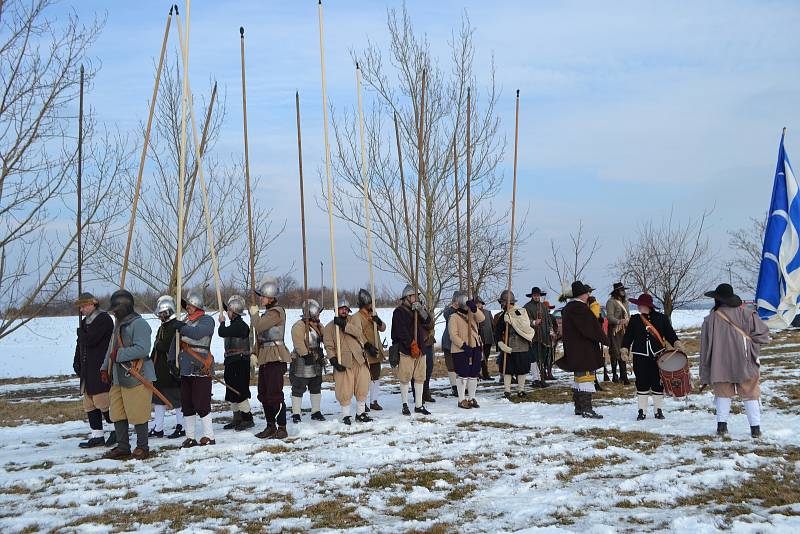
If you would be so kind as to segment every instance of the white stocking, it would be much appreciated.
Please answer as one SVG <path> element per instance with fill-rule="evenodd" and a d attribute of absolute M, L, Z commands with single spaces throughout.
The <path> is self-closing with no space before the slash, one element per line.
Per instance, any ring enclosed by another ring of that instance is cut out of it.
<path fill-rule="evenodd" d="M 520 392 L 524 391 L 524 387 L 526 380 L 526 375 L 517 375 L 518 384 L 518 388 L 517 388 Z"/>
<path fill-rule="evenodd" d="M 466 384 L 467 380 L 466 378 L 458 377 L 456 385 L 457 389 L 459 402 L 465 400 L 465 396 Z"/>
<path fill-rule="evenodd" d="M 202 436 L 208 438 L 212 440 L 214 439 L 214 434 L 212 422 L 212 416 L 213 415 L 209 414 L 205 416 L 200 418 L 199 417 L 202 427 Z"/>
<path fill-rule="evenodd" d="M 250 413 L 251 411 L 250 402 L 249 404 L 249 399 L 245 399 L 245 400 L 239 403 L 238 406 L 239 411 L 243 413 Z"/>
<path fill-rule="evenodd" d="M 751 427 L 756 426 L 760 426 L 761 417 L 760 402 L 757 400 L 745 400 L 744 405 L 749 424 Z"/>
<path fill-rule="evenodd" d="M 153 404 L 154 415 L 154 419 L 153 430 L 158 431 L 164 431 L 164 419 L 166 411 L 166 405 Z"/>
<path fill-rule="evenodd" d="M 646 412 L 648 408 L 649 402 L 649 394 L 637 393 L 636 398 L 637 396 L 638 409 Z"/>
<path fill-rule="evenodd" d="M 654 410 L 656 411 L 663 408 L 663 402 L 664 396 L 660 394 L 653 394 L 652 397 L 653 398 Z"/>
<path fill-rule="evenodd" d="M 401 395 L 402 403 L 407 405 L 408 403 L 409 388 L 410 384 L 408 383 L 404 383 L 406 384 L 401 383 L 400 386 L 400 391 Z"/>
<path fill-rule="evenodd" d="M 715 397 L 716 413 L 717 422 L 727 423 L 729 415 L 731 406 L 731 398 L 723 397 Z"/>
<path fill-rule="evenodd" d="M 320 411 L 321 399 L 321 394 L 317 393 L 319 394 L 311 394 L 310 397 L 311 397 L 312 413 L 315 413 Z"/>
<path fill-rule="evenodd" d="M 470 377 L 472 378 L 467 379 L 467 397 L 470 399 L 475 399 L 475 397 L 478 385 L 478 378 Z"/>
<path fill-rule="evenodd" d="M 291 397 L 292 411 L 293 415 L 300 415 L 301 413 L 302 397 L 297 397 L 293 396 Z"/>
<path fill-rule="evenodd" d="M 504 386 L 504 391 L 508 393 L 511 391 L 512 375 L 506 374 L 504 376 L 503 374 Z"/>
<path fill-rule="evenodd" d="M 364 401 L 357 401 L 356 415 L 360 415 L 364 413 L 366 409 L 366 402 Z"/>
<path fill-rule="evenodd" d="M 415 398 L 415 406 L 418 408 L 423 406 L 423 393 L 424 383 L 420 382 L 415 382 L 414 386 Z"/>
<path fill-rule="evenodd" d="M 196 439 L 195 424 L 197 418 L 196 414 L 191 416 L 185 416 L 184 419 L 185 424 L 184 428 L 186 432 L 186 439 Z"/>
<path fill-rule="evenodd" d="M 457 385 L 457 374 L 453 371 L 448 371 L 448 376 L 451 387 Z"/>
<path fill-rule="evenodd" d="M 176 425 L 180 425 L 185 428 L 184 422 L 185 423 L 183 414 L 182 409 L 179 407 L 175 409 L 176 423 Z"/>

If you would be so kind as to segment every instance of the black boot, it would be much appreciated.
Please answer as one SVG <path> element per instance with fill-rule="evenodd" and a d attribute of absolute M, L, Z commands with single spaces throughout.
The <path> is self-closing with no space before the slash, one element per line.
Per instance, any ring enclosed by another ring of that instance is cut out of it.
<path fill-rule="evenodd" d="M 574 412 L 576 416 L 578 416 L 582 415 L 582 411 L 581 406 L 579 400 L 579 391 L 574 389 L 573 388 L 573 392 L 572 396 L 574 405 Z"/>
<path fill-rule="evenodd" d="M 319 411 L 312 413 L 311 418 L 312 420 L 319 421 L 324 421 L 326 420 L 323 414 Z"/>
<path fill-rule="evenodd" d="M 301 415 L 299 414 L 293 414 L 292 417 L 292 421 L 294 424 L 298 424 L 301 423 Z"/>
<path fill-rule="evenodd" d="M 253 418 L 252 412 L 241 412 L 241 420 L 239 424 L 234 428 L 237 431 L 242 431 L 251 428 L 255 426 Z"/>
<path fill-rule="evenodd" d="M 178 424 L 176 424 L 174 431 L 169 435 L 166 437 L 169 439 L 177 439 L 181 437 L 185 437 L 186 434 L 184 429 L 183 429 L 182 425 Z"/>
<path fill-rule="evenodd" d="M 644 411 L 645 410 L 640 409 L 638 410 L 637 421 L 641 421 L 646 419 L 646 415 Z"/>
<path fill-rule="evenodd" d="M 457 386 L 453 385 L 455 386 L 451 386 L 452 396 L 457 397 L 458 397 L 458 393 Z"/>
<path fill-rule="evenodd" d="M 408 404 L 404 403 L 403 402 L 402 409 L 402 415 L 409 416 L 411 415 L 410 408 L 409 410 Z"/>
<path fill-rule="evenodd" d="M 657 409 L 655 415 L 653 416 L 657 419 L 661 419 L 661 420 L 665 419 L 662 409 L 658 408 L 660 409 Z"/>
<path fill-rule="evenodd" d="M 719 436 L 723 436 L 727 435 L 728 431 L 727 422 L 718 422 L 717 425 L 717 435 Z"/>
<path fill-rule="evenodd" d="M 116 431 L 112 430 L 109 435 L 105 442 L 105 446 L 107 447 L 111 447 L 117 444 L 117 442 Z"/>
<path fill-rule="evenodd" d="M 617 363 L 616 359 L 611 361 L 612 375 L 612 382 L 615 383 L 619 383 L 620 379 L 617 373 Z"/>
<path fill-rule="evenodd" d="M 751 426 L 751 437 L 755 438 L 759 438 L 761 437 L 761 433 L 760 426 Z"/>
<path fill-rule="evenodd" d="M 604 417 L 593 410 L 592 403 L 592 393 L 588 392 L 580 392 L 579 394 L 582 398 L 582 416 L 585 418 L 597 419 L 601 419 Z"/>
<path fill-rule="evenodd" d="M 621 360 L 619 361 L 620 377 L 623 385 L 630 385 L 630 382 L 628 378 L 627 371 L 627 363 Z"/>
<path fill-rule="evenodd" d="M 149 431 L 148 436 L 149 437 L 159 438 L 163 438 L 164 436 L 164 432 L 163 430 L 159 431 L 155 430 L 155 428 L 154 428 Z"/>
<path fill-rule="evenodd" d="M 605 382 L 609 382 L 610 380 L 607 369 L 604 364 L 603 371 L 603 381 Z"/>
<path fill-rule="evenodd" d="M 79 443 L 79 447 L 84 449 L 97 447 L 105 445 L 105 439 L 102 437 L 91 437 L 87 441 Z"/>
<path fill-rule="evenodd" d="M 233 416 L 230 422 L 222 427 L 226 430 L 234 429 L 241 423 L 242 419 L 241 412 L 239 411 L 234 411 Z"/>
<path fill-rule="evenodd" d="M 373 420 L 365 411 L 364 413 L 356 415 L 355 419 L 359 422 L 372 422 Z"/>
<path fill-rule="evenodd" d="M 418 414 L 427 415 L 431 415 L 431 412 L 428 411 L 424 405 L 420 407 L 415 407 L 414 412 Z"/>
<path fill-rule="evenodd" d="M 605 390 L 600 386 L 600 384 L 596 377 L 594 383 L 596 391 L 601 392 Z"/>

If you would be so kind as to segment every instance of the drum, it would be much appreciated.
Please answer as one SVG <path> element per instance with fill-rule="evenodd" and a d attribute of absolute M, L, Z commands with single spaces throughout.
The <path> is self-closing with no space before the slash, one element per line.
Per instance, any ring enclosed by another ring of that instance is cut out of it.
<path fill-rule="evenodd" d="M 689 362 L 687 355 L 681 351 L 673 350 L 667 350 L 658 357 L 657 361 L 662 383 L 667 394 L 676 397 L 686 397 L 692 390 L 692 386 Z"/>

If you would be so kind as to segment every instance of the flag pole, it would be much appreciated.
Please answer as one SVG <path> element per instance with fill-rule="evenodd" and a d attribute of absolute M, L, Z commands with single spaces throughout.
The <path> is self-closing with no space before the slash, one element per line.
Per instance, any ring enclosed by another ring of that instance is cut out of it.
<path fill-rule="evenodd" d="M 241 78 L 242 84 L 243 122 L 244 148 L 246 189 L 248 225 L 249 257 L 251 296 L 251 303 L 256 304 L 255 288 L 256 286 L 255 275 L 255 265 L 254 242 L 252 215 L 252 205 L 250 181 L 249 156 L 247 116 L 246 93 L 245 54 L 244 27 L 240 27 Z"/>
<path fill-rule="evenodd" d="M 332 197 L 333 193 L 331 167 L 331 161 L 328 126 L 328 114 L 326 90 L 324 39 L 323 9 L 321 0 L 318 0 L 319 37 L 321 68 L 322 104 L 323 110 L 324 132 L 325 167 L 327 183 L 327 200 L 332 278 L 333 308 L 335 318 L 338 313 L 338 307 L 337 276 L 334 237 L 333 208 Z M 340 337 L 339 328 L 334 328 L 336 340 L 335 344 L 337 361 L 341 358 Z"/>
<path fill-rule="evenodd" d="M 173 14 L 174 7 L 171 7 L 167 18 L 153 91 L 150 103 L 149 113 L 144 138 L 137 176 L 137 181 L 132 206 L 127 238 L 122 267 L 120 283 L 120 288 L 125 288 L 126 276 L 128 268 L 130 250 L 137 212 L 138 201 L 140 195 L 144 166 L 148 149 L 151 129 L 160 81 L 167 45 L 170 26 Z"/>
<path fill-rule="evenodd" d="M 513 173 L 512 205 L 511 214 L 511 239 L 509 245 L 509 263 L 508 286 L 508 291 L 506 295 L 506 314 L 510 306 L 513 271 L 513 250 L 515 238 L 515 210 L 517 183 L 518 140 L 519 114 L 519 90 L 516 91 L 515 114 L 515 127 L 514 150 Z M 508 346 L 509 334 L 509 323 L 506 321 L 504 337 L 504 343 Z M 505 375 L 508 353 L 504 353 L 503 364 L 503 374 Z"/>
<path fill-rule="evenodd" d="M 373 265 L 372 242 L 372 236 L 370 212 L 370 204 L 369 181 L 367 170 L 367 155 L 365 139 L 364 118 L 362 102 L 361 79 L 361 71 L 358 63 L 356 63 L 356 74 L 360 138 L 362 162 L 363 190 L 365 213 L 365 225 L 367 240 L 368 260 L 370 287 L 370 292 L 372 299 L 372 307 L 374 342 L 378 344 L 378 329 L 377 324 L 374 318 L 376 315 L 374 271 Z"/>

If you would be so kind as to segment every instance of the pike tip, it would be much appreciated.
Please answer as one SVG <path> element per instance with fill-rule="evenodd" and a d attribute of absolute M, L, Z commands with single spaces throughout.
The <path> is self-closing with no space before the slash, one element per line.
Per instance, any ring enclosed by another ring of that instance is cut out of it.
<path fill-rule="evenodd" d="M 175 5 L 171 6 L 169 12 L 169 16 L 173 16 L 174 6 Z"/>
<path fill-rule="evenodd" d="M 360 70 L 360 69 L 358 61 L 356 61 L 356 69 L 359 70 Z"/>
<path fill-rule="evenodd" d="M 518 89 L 517 88 L 516 93 L 517 98 L 519 98 L 520 90 Z"/>
<path fill-rule="evenodd" d="M 242 26 L 241 25 L 239 30 L 240 34 L 240 37 L 243 38 L 244 36 L 244 27 Z"/>
<path fill-rule="evenodd" d="M 174 4 L 175 15 L 179 15 L 179 11 L 178 6 L 177 4 Z"/>

